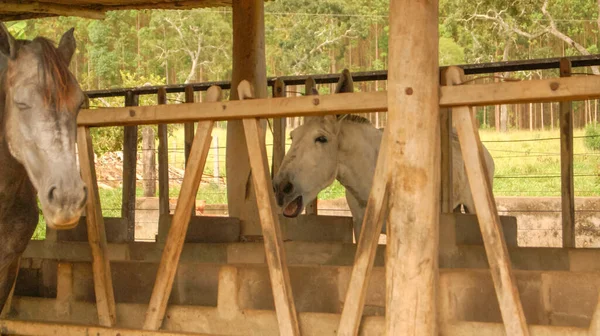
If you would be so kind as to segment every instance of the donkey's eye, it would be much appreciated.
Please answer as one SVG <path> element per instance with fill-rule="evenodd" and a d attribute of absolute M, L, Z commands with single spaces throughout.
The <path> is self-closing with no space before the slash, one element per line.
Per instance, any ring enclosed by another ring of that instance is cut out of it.
<path fill-rule="evenodd" d="M 328 141 L 327 137 L 323 136 L 320 136 L 315 139 L 315 142 L 323 143 L 327 143 Z"/>

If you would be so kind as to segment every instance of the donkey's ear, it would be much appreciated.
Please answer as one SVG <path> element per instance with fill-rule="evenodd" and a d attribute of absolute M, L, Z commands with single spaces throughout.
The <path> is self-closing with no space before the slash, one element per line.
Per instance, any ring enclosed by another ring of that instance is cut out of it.
<path fill-rule="evenodd" d="M 60 40 L 57 50 L 59 54 L 63 60 L 67 65 L 70 64 L 71 60 L 76 48 L 76 42 L 74 36 L 74 27 L 65 32 Z"/>
<path fill-rule="evenodd" d="M 16 55 L 16 42 L 13 36 L 9 33 L 7 28 L 4 23 L 0 22 L 0 55 L 9 58 L 14 59 Z"/>
<path fill-rule="evenodd" d="M 336 86 L 335 94 L 336 93 L 347 93 L 352 92 L 354 91 L 353 84 L 353 80 L 349 70 L 348 69 L 344 69 L 341 74 L 340 78 Z"/>

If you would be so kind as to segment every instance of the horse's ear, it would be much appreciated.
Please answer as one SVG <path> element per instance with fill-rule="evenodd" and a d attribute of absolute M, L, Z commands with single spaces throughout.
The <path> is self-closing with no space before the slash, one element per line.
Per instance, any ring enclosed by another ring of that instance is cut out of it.
<path fill-rule="evenodd" d="M 354 91 L 353 84 L 353 80 L 349 70 L 348 69 L 344 69 L 341 74 L 340 78 L 336 86 L 335 94 L 336 93 L 347 93 L 352 92 Z"/>
<path fill-rule="evenodd" d="M 67 65 L 70 64 L 73 55 L 74 55 L 76 47 L 76 41 L 74 35 L 74 27 L 65 32 L 60 40 L 57 50 L 59 54 L 63 60 Z"/>
<path fill-rule="evenodd" d="M 0 22 L 0 55 L 7 57 L 11 59 L 14 59 L 16 55 L 16 42 L 13 36 L 9 33 L 7 28 L 4 23 Z"/>

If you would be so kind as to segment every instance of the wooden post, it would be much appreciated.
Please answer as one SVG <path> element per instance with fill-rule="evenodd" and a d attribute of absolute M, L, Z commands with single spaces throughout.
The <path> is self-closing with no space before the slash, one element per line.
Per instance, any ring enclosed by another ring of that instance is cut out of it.
<path fill-rule="evenodd" d="M 271 176 L 273 178 L 279 170 L 282 162 L 285 155 L 286 147 L 286 118 L 273 118 L 273 152 Z M 286 97 L 286 87 L 284 81 L 280 79 L 277 79 L 273 87 L 273 97 L 279 98 Z"/>
<path fill-rule="evenodd" d="M 318 92 L 316 87 L 316 83 L 312 77 L 308 77 L 305 82 L 305 95 L 318 95 Z M 317 215 L 318 213 L 318 196 L 316 197 L 314 201 L 309 203 L 305 205 L 305 213 L 308 215 Z"/>
<path fill-rule="evenodd" d="M 351 336 L 358 335 L 359 328 L 362 316 L 366 294 L 371 273 L 377 249 L 379 237 L 388 206 L 389 181 L 388 166 L 386 162 L 389 139 L 389 127 L 386 127 L 383 135 L 372 186 L 364 216 L 362 228 L 358 242 L 353 268 L 338 329 L 338 335 Z"/>
<path fill-rule="evenodd" d="M 562 235 L 563 247 L 568 248 L 575 248 L 575 209 L 573 167 L 573 119 L 572 102 L 559 102 L 560 110 L 559 122 L 560 132 L 561 154 L 561 193 L 562 215 Z M 560 60 L 560 77 L 571 77 L 571 61 L 565 57 Z"/>
<path fill-rule="evenodd" d="M 438 335 L 437 316 L 438 250 L 440 203 L 440 146 L 438 32 L 438 1 L 414 0 L 390 1 L 390 30 L 388 76 L 388 126 L 390 130 L 389 147 L 386 162 L 390 170 L 389 212 L 387 224 L 386 273 L 386 335 Z"/>
<path fill-rule="evenodd" d="M 158 149 L 158 173 L 159 195 L 159 215 L 170 214 L 169 195 L 169 191 L 168 144 L 168 139 L 167 124 L 158 124 L 158 131 L 159 144 Z M 157 97 L 158 105 L 167 104 L 166 93 L 166 89 L 162 87 L 158 89 Z"/>
<path fill-rule="evenodd" d="M 240 0 L 232 2 L 233 20 L 233 62 L 231 87 L 236 88 L 242 80 L 248 80 L 255 89 L 255 98 L 267 98 L 267 89 L 264 26 L 264 0 Z M 241 219 L 243 223 L 242 234 L 260 234 L 260 226 L 257 206 L 252 183 L 250 181 L 250 167 L 246 141 L 244 135 L 243 124 L 241 120 L 227 121 L 227 134 L 226 165 L 227 187 L 229 215 Z M 234 88 L 231 92 L 231 100 L 238 100 L 238 92 Z M 261 130 L 261 137 L 265 136 L 264 126 Z"/>
<path fill-rule="evenodd" d="M 143 328 L 147 330 L 158 330 L 162 324 L 168 301 L 177 269 L 191 215 L 196 194 L 201 180 L 212 139 L 211 135 L 214 123 L 213 121 L 198 122 L 198 128 L 191 148 L 189 163 L 186 167 L 181 189 L 177 204 L 161 259 L 149 306 L 147 311 Z M 212 86 L 207 98 L 208 101 L 219 101 L 221 97 L 220 87 Z"/>
<path fill-rule="evenodd" d="M 452 141 L 453 136 L 452 111 L 450 108 L 440 108 L 441 161 L 441 213 L 452 213 L 454 204 L 453 199 L 453 178 L 452 151 L 453 145 Z M 450 85 L 447 77 L 448 69 L 447 67 L 440 75 L 440 85 Z"/>
<path fill-rule="evenodd" d="M 78 127 L 78 141 L 77 141 L 81 175 L 88 188 L 88 196 L 86 208 L 86 219 L 89 243 L 91 248 L 94 285 L 99 323 L 103 326 L 113 326 L 116 321 L 116 316 L 114 296 L 110 266 L 108 258 L 106 235 L 103 217 L 101 211 L 100 200 L 94 163 L 94 156 L 91 137 L 89 128 L 85 127 Z"/>
<path fill-rule="evenodd" d="M 155 133 L 153 128 L 149 126 L 145 126 L 142 130 L 142 143 L 143 179 L 143 193 L 144 197 L 156 197 L 156 162 L 155 153 L 156 155 L 155 146 Z"/>
<path fill-rule="evenodd" d="M 512 272 L 512 267 L 491 186 L 483 153 L 483 146 L 479 137 L 477 122 L 472 109 L 468 107 L 455 107 L 452 112 L 459 139 L 462 154 L 466 170 L 487 255 L 491 273 L 507 335 L 529 335 L 528 330 L 515 279 Z M 447 74 L 447 85 L 456 85 L 464 82 L 464 71 L 457 67 L 449 67 Z"/>
<path fill-rule="evenodd" d="M 184 123 L 184 151 L 185 167 L 189 159 L 191 148 L 193 142 L 194 136 L 194 126 L 195 128 L 194 122 Z M 192 85 L 187 85 L 185 88 L 185 103 L 194 103 L 194 90 Z M 194 195 L 192 210 L 192 216 L 196 215 L 196 198 Z"/>
<path fill-rule="evenodd" d="M 127 241 L 133 242 L 135 239 L 135 217 L 136 195 L 136 173 L 137 151 L 137 144 L 138 126 L 124 126 L 123 158 L 123 178 L 122 201 L 122 210 L 121 217 L 125 218 L 127 223 Z M 137 106 L 139 96 L 132 93 L 132 91 L 127 91 L 125 98 L 125 106 Z"/>
<path fill-rule="evenodd" d="M 193 122 L 189 123 L 184 123 L 184 147 L 185 163 L 187 164 L 191 149 L 192 144 L 194 137 L 194 123 Z M 187 85 L 185 88 L 185 103 L 194 103 L 194 90 L 192 85 Z"/>
<path fill-rule="evenodd" d="M 268 169 L 268 163 L 264 138 L 260 133 L 261 126 L 259 119 L 243 119 L 243 123 L 249 156 L 253 182 L 264 240 L 266 257 L 272 288 L 275 307 L 279 326 L 280 335 L 301 335 L 287 265 L 287 260 L 277 213 L 275 211 L 275 201 L 272 184 Z M 242 81 L 238 87 L 239 99 L 245 99 L 253 98 L 252 86 L 246 81 Z"/>
<path fill-rule="evenodd" d="M 590 324 L 588 335 L 591 336 L 595 336 L 600 335 L 600 295 L 598 298 L 598 302 L 596 307 L 595 312 L 592 317 L 592 320 Z"/>

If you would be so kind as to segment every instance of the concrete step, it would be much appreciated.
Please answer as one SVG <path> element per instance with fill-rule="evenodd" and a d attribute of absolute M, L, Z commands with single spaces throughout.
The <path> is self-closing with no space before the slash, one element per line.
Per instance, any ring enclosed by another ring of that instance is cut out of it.
<path fill-rule="evenodd" d="M 213 329 L 199 329 L 194 331 L 220 334 L 228 319 L 219 317 L 217 313 L 235 312 L 273 311 L 274 307 L 267 267 L 263 265 L 191 265 L 179 268 L 169 303 L 175 306 L 197 306 L 195 320 L 202 320 L 204 315 Z M 514 271 L 528 324 L 585 328 L 589 325 L 597 302 L 600 288 L 600 275 L 596 272 Z M 489 270 L 443 269 L 440 273 L 438 297 L 440 320 L 444 323 L 469 322 L 498 324 L 502 322 Z M 297 310 L 302 313 L 340 314 L 352 269 L 345 266 L 292 266 L 289 271 Z M 138 308 L 147 306 L 157 265 L 114 263 L 113 268 L 113 280 L 116 302 Z M 63 282 L 62 289 L 56 300 L 60 302 L 68 298 L 69 303 L 93 305 L 94 301 L 91 268 L 87 263 L 76 263 L 69 267 L 63 266 L 62 270 L 70 268 L 69 281 Z M 381 316 L 385 314 L 385 270 L 381 267 L 374 267 L 366 297 L 365 316 Z M 47 320 L 56 314 L 52 310 L 34 309 L 29 306 L 19 306 L 19 302 L 35 299 L 16 300 L 14 316 L 20 318 Z M 144 313 L 132 320 L 139 324 Z M 58 278 L 65 279 L 65 273 L 61 271 Z M 24 296 L 17 287 L 17 296 Z M 72 284 L 67 290 L 65 284 Z M 134 325 L 123 325 L 127 327 L 137 327 Z"/>

